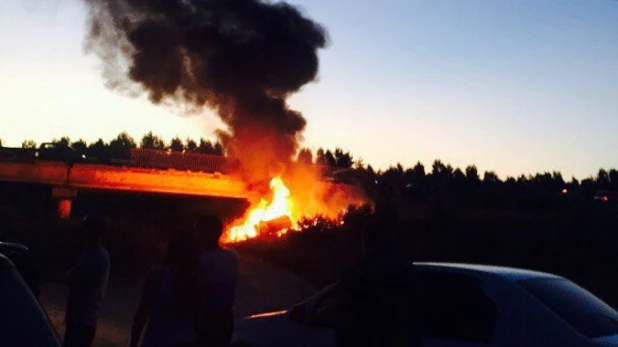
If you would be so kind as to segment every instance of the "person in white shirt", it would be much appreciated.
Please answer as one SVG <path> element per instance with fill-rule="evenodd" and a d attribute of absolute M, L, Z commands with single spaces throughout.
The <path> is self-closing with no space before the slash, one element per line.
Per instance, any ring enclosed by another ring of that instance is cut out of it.
<path fill-rule="evenodd" d="M 223 222 L 217 217 L 210 215 L 206 215 L 199 218 L 195 225 L 194 230 L 200 251 L 199 256 L 199 261 L 203 291 L 202 307 L 197 324 L 198 346 L 218 347 L 229 346 L 233 329 L 233 316 L 232 309 L 235 298 L 238 278 L 238 256 L 236 252 L 220 247 L 219 240 L 223 232 Z"/>
<path fill-rule="evenodd" d="M 65 318 L 66 328 L 64 342 L 64 347 L 90 347 L 95 335 L 100 308 L 100 303 L 105 294 L 110 270 L 110 258 L 108 252 L 102 244 L 102 237 L 105 229 L 101 220 L 94 216 L 87 216 L 82 222 L 81 230 L 85 240 L 85 252 L 78 261 L 67 273 L 65 279 L 70 289 L 67 304 Z"/>

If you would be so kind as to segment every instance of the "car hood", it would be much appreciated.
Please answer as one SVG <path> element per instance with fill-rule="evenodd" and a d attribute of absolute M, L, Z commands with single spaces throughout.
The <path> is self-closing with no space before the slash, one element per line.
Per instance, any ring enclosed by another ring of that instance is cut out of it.
<path fill-rule="evenodd" d="M 618 346 L 618 335 L 610 335 L 612 336 L 607 336 L 596 338 L 593 340 L 597 343 L 602 346 Z"/>
<path fill-rule="evenodd" d="M 235 342 L 246 341 L 269 341 L 273 336 L 277 336 L 283 333 L 279 330 L 284 329 L 288 320 L 286 315 L 287 311 L 278 311 L 272 312 L 258 314 L 239 319 L 235 321 L 234 331 L 232 340 Z"/>
<path fill-rule="evenodd" d="M 27 253 L 29 251 L 28 247 L 25 246 L 17 243 L 15 243 L 0 241 L 0 253 L 2 253 L 8 256 L 15 255 L 19 255 Z"/>
<path fill-rule="evenodd" d="M 289 311 L 285 310 L 277 311 L 257 314 L 246 317 L 236 320 L 235 325 L 235 332 L 243 333 L 256 330 L 267 329 L 272 326 L 275 326 L 283 321 L 287 320 L 286 313 Z"/>
<path fill-rule="evenodd" d="M 12 242 L 10 242 L 0 241 L 0 249 L 12 250 L 15 251 L 26 252 L 28 251 L 28 247 L 24 246 L 24 245 Z"/>
<path fill-rule="evenodd" d="M 276 311 L 252 315 L 244 318 L 241 320 L 249 320 L 262 319 L 271 317 L 275 317 L 284 315 L 289 311 L 285 310 L 280 310 L 282 311 Z"/>

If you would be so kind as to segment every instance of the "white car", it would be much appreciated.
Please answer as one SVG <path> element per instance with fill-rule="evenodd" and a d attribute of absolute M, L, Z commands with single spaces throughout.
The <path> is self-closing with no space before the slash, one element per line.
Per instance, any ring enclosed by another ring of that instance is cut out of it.
<path fill-rule="evenodd" d="M 423 313 L 424 329 L 424 346 L 433 347 L 520 346 L 564 347 L 569 346 L 618 346 L 618 313 L 592 294 L 567 279 L 551 274 L 510 268 L 476 265 L 437 263 L 415 263 L 423 288 L 423 301 L 428 309 Z M 337 284 L 328 287 L 289 310 L 255 315 L 237 321 L 233 338 L 233 346 L 264 347 L 290 347 L 294 346 L 315 347 L 336 347 L 333 329 Z"/>

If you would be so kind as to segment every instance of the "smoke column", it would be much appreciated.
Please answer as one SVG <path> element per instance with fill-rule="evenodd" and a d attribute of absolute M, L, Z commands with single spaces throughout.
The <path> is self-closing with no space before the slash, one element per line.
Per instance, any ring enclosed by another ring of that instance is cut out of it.
<path fill-rule="evenodd" d="M 289 108 L 285 99 L 306 84 L 314 80 L 318 71 L 318 49 L 325 47 L 328 36 L 324 28 L 302 14 L 297 8 L 285 3 L 269 3 L 256 0 L 84 0 L 89 8 L 90 29 L 86 43 L 87 50 L 98 55 L 103 63 L 103 74 L 109 87 L 138 95 L 146 92 L 152 103 L 173 102 L 199 109 L 205 106 L 215 110 L 228 127 L 227 131 L 219 133 L 231 157 L 238 159 L 248 181 L 258 182 L 268 178 L 278 163 L 287 164 L 297 149 L 306 121 L 300 113 Z"/>

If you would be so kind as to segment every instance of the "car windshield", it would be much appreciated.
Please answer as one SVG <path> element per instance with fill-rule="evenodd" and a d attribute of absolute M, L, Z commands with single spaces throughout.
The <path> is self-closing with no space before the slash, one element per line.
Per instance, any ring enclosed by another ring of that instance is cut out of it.
<path fill-rule="evenodd" d="M 542 278 L 544 279 L 531 279 L 520 281 L 519 284 L 581 334 L 589 338 L 594 338 L 618 334 L 618 313 L 602 301 L 586 290 L 565 279 L 554 278 L 550 279 Z"/>

